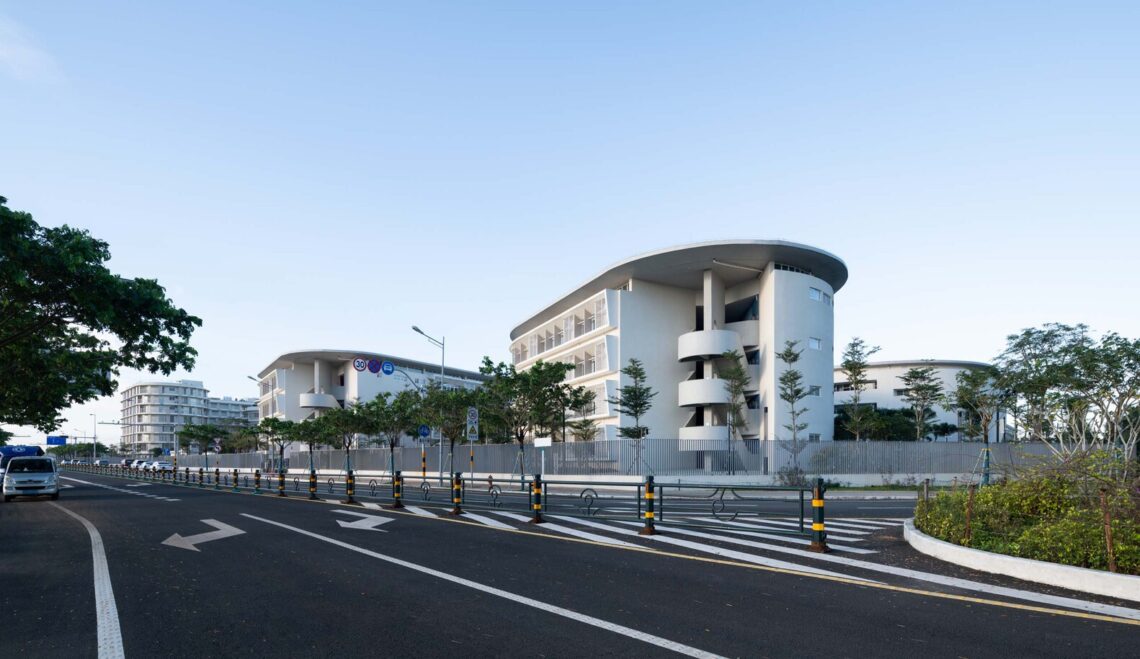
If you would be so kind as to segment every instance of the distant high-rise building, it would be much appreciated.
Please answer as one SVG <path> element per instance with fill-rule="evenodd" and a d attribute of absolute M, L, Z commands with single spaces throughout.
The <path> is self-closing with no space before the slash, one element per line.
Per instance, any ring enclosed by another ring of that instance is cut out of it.
<path fill-rule="evenodd" d="M 195 424 L 234 425 L 253 425 L 257 423 L 257 399 L 243 399 L 210 397 L 202 381 L 181 380 L 176 381 L 156 381 L 136 383 L 121 392 L 121 419 L 122 435 L 121 444 L 125 449 L 137 454 L 148 453 L 157 447 L 166 452 L 177 448 L 177 432 L 187 425 Z"/>

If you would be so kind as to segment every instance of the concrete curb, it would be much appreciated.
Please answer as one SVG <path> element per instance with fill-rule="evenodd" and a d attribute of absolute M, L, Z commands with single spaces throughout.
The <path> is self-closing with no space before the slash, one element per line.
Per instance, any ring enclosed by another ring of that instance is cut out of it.
<path fill-rule="evenodd" d="M 911 546 L 919 552 L 960 566 L 1082 592 L 1135 601 L 1140 601 L 1140 576 L 1114 574 L 1109 572 L 1003 555 L 960 546 L 934 538 L 917 530 L 912 517 L 904 522 L 904 537 Z"/>

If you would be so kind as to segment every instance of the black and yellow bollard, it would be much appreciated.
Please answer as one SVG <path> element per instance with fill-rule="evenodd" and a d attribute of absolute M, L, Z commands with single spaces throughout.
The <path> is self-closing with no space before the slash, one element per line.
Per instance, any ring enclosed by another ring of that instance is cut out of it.
<path fill-rule="evenodd" d="M 813 488 L 812 497 L 812 527 L 810 551 L 825 553 L 831 552 L 826 543 L 825 517 L 824 510 L 824 489 L 823 478 L 818 478 Z"/>
<path fill-rule="evenodd" d="M 261 477 L 261 473 L 259 469 L 255 469 L 254 480 L 254 487 L 253 494 L 260 494 Z"/>
<path fill-rule="evenodd" d="M 421 446 L 421 478 L 426 481 L 426 449 Z"/>
<path fill-rule="evenodd" d="M 204 487 L 204 468 L 200 467 L 198 469 L 198 487 Z"/>
<path fill-rule="evenodd" d="M 645 490 L 645 500 L 644 523 L 643 528 L 639 531 L 639 535 L 654 535 L 657 533 L 655 529 L 655 493 L 654 476 L 648 475 L 644 484 Z"/>
<path fill-rule="evenodd" d="M 317 500 L 317 476 L 315 470 L 311 470 L 309 476 L 309 500 Z"/>
<path fill-rule="evenodd" d="M 346 477 L 346 498 L 345 503 L 350 504 L 355 504 L 354 496 L 355 490 L 355 478 L 352 470 L 348 469 Z"/>
<path fill-rule="evenodd" d="M 279 469 L 278 474 L 278 483 L 277 488 L 279 497 L 286 497 L 285 486 L 285 473 L 283 469 Z"/>
<path fill-rule="evenodd" d="M 190 471 L 189 467 L 185 467 L 184 470 L 184 484 L 189 485 L 190 485 Z"/>
<path fill-rule="evenodd" d="M 235 493 L 239 491 L 239 474 L 238 469 L 234 468 L 232 473 L 233 481 L 233 487 L 232 491 Z"/>
<path fill-rule="evenodd" d="M 462 515 L 462 506 L 462 472 L 457 472 L 453 474 L 452 481 L 452 496 L 453 508 L 450 512 L 451 515 Z"/>
<path fill-rule="evenodd" d="M 398 470 L 394 472 L 392 484 L 392 491 L 394 501 L 390 508 L 395 509 L 399 509 L 404 507 L 402 503 L 402 472 Z"/>
<path fill-rule="evenodd" d="M 214 475 L 214 489 L 219 491 L 220 487 L 221 476 L 220 471 L 220 467 L 216 467 Z"/>
<path fill-rule="evenodd" d="M 533 516 L 529 523 L 540 524 L 545 522 L 542 516 L 543 503 L 542 496 L 543 486 L 540 474 L 536 474 L 532 482 L 531 491 L 531 500 Z"/>

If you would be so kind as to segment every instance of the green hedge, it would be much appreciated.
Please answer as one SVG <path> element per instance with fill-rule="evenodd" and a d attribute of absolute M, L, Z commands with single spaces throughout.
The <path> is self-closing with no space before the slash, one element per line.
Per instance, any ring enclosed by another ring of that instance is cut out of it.
<path fill-rule="evenodd" d="M 971 524 L 972 532 L 967 542 L 965 525 L 968 494 L 964 488 L 954 492 L 942 492 L 927 501 L 919 500 L 915 515 L 915 526 L 928 535 L 963 546 L 1015 556 L 1107 571 L 1108 563 L 1099 490 L 1105 481 L 1088 478 L 1077 470 L 1033 473 L 1019 480 L 1000 483 L 976 490 Z M 1135 488 L 1118 484 L 1110 486 L 1109 505 L 1112 516 L 1113 544 L 1118 573 L 1140 575 L 1140 508 Z"/>

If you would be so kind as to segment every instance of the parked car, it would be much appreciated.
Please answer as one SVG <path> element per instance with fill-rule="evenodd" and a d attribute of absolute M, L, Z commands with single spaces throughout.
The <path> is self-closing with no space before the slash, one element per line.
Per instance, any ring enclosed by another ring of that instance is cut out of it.
<path fill-rule="evenodd" d="M 160 472 L 168 472 L 173 470 L 173 466 L 172 463 L 163 461 L 156 461 L 151 463 L 151 467 L 156 470 Z"/>
<path fill-rule="evenodd" d="M 56 463 L 53 458 L 45 456 L 37 457 L 14 457 L 9 460 L 6 472 L 3 477 L 2 492 L 4 501 L 8 502 L 17 496 L 35 496 L 48 495 L 54 500 L 59 498 L 58 472 Z"/>
<path fill-rule="evenodd" d="M 141 469 L 145 463 L 145 461 L 140 459 L 136 459 L 131 462 L 129 466 L 134 469 Z"/>
<path fill-rule="evenodd" d="M 95 465 L 98 466 L 109 466 L 109 461 L 105 459 L 99 459 L 95 461 Z"/>

